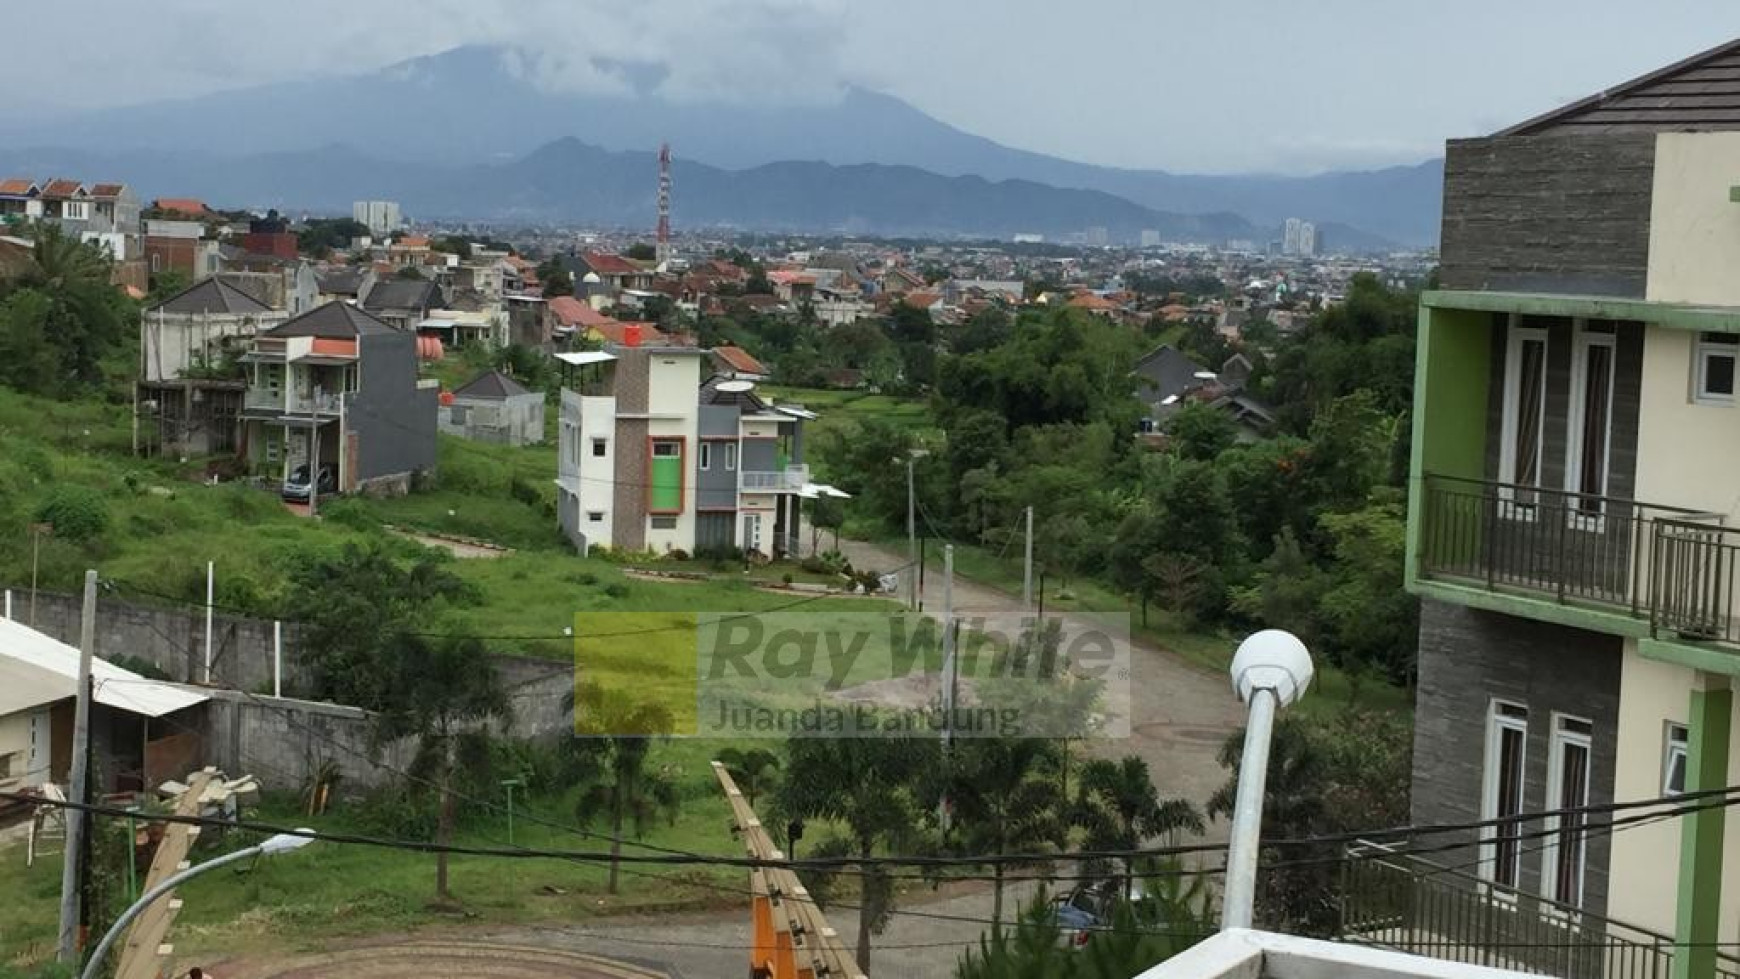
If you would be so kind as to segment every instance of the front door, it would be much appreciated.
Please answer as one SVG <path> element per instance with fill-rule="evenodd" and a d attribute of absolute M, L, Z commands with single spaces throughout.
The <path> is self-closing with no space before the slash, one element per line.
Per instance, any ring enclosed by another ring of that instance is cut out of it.
<path fill-rule="evenodd" d="M 740 540 L 740 546 L 745 552 L 761 550 L 760 530 L 761 520 L 759 514 L 747 513 L 742 516 L 742 532 Z"/>

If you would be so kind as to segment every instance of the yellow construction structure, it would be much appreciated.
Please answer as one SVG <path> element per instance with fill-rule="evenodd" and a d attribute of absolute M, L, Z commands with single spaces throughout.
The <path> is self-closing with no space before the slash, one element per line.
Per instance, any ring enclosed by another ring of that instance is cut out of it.
<path fill-rule="evenodd" d="M 751 975 L 757 979 L 868 979 L 795 874 L 787 867 L 770 866 L 751 869 L 752 921 Z M 783 862 L 786 856 L 779 850 L 723 765 L 715 760 L 713 770 L 729 800 L 737 830 L 751 859 Z"/>

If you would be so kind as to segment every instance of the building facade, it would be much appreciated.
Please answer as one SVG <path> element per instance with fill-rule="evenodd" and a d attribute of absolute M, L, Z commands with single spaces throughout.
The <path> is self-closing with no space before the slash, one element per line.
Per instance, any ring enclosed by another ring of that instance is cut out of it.
<path fill-rule="evenodd" d="M 1482 820 L 1720 789 L 1740 782 L 1731 685 L 1740 668 L 1740 453 L 1736 385 L 1740 348 L 1740 95 L 1687 94 L 1711 79 L 1740 78 L 1740 40 L 1492 136 L 1448 144 L 1440 290 L 1422 296 L 1413 426 L 1407 580 L 1422 602 L 1412 807 L 1417 824 Z M 1584 832 L 1587 814 L 1524 822 L 1518 832 L 1546 834 L 1532 844 L 1490 832 L 1470 842 L 1471 866 L 1493 900 L 1542 919 L 1674 937 L 1673 975 L 1708 975 L 1740 966 L 1718 945 L 1740 940 L 1740 826 L 1727 808 L 1711 808 L 1611 832 Z"/>
<path fill-rule="evenodd" d="M 358 201 L 353 204 L 353 219 L 368 228 L 371 235 L 377 238 L 384 238 L 403 227 L 403 222 L 399 204 L 393 201 L 377 201 Z"/>
<path fill-rule="evenodd" d="M 558 457 L 559 521 L 564 532 L 583 552 L 594 546 L 660 553 L 735 549 L 773 557 L 797 553 L 800 498 L 818 491 L 803 461 L 803 422 L 816 416 L 796 406 L 778 405 L 756 393 L 752 382 L 730 380 L 711 372 L 709 351 L 693 347 L 641 346 L 632 333 L 627 345 L 613 345 L 605 351 L 557 355 L 583 376 L 562 391 Z"/>

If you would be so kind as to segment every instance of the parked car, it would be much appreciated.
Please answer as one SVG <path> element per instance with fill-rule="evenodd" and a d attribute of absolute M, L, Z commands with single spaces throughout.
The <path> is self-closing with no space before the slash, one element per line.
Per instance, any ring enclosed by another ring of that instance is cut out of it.
<path fill-rule="evenodd" d="M 282 486 L 281 495 L 286 501 L 307 502 L 311 496 L 310 465 L 304 464 L 295 468 Z M 318 483 L 313 487 L 322 497 L 337 494 L 337 480 L 334 468 L 329 465 L 322 465 L 318 472 Z"/>
<path fill-rule="evenodd" d="M 1088 945 L 1094 933 L 1111 926 L 1115 907 L 1126 898 L 1123 878 L 1110 878 L 1079 884 L 1069 892 L 1054 899 L 1053 906 L 1054 919 L 1065 945 L 1076 949 Z M 1134 904 L 1140 904 L 1148 900 L 1142 879 L 1137 879 L 1132 886 L 1129 899 Z"/>

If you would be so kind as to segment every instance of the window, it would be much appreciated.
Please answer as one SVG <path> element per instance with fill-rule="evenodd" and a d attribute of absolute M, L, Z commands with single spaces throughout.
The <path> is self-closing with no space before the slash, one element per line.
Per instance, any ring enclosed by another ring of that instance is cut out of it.
<path fill-rule="evenodd" d="M 587 516 L 590 523 L 601 523 L 604 518 L 604 512 L 600 511 L 589 511 Z"/>
<path fill-rule="evenodd" d="M 704 441 L 699 444 L 699 470 L 710 470 L 711 466 L 711 451 L 712 447 L 710 443 Z"/>
<path fill-rule="evenodd" d="M 735 471 L 737 467 L 738 445 L 734 442 L 728 442 L 725 447 L 725 467 L 726 471 Z"/>
<path fill-rule="evenodd" d="M 1547 792 L 1549 809 L 1581 809 L 1588 805 L 1592 722 L 1555 714 L 1551 745 Z M 1562 904 L 1580 907 L 1583 897 L 1587 845 L 1584 827 L 1588 814 L 1577 812 L 1551 817 L 1546 828 L 1549 833 L 1543 866 L 1545 896 Z M 1503 832 L 1516 833 L 1518 829 L 1508 828 Z"/>
<path fill-rule="evenodd" d="M 607 453 L 607 440 L 602 438 L 593 438 L 591 441 L 591 453 L 593 457 L 604 457 Z"/>
<path fill-rule="evenodd" d="M 654 441 L 652 449 L 653 458 L 678 458 L 681 454 L 681 442 L 667 441 Z"/>
<path fill-rule="evenodd" d="M 1688 758 L 1688 728 L 1684 725 L 1667 721 L 1665 728 L 1662 773 L 1662 796 L 1678 796 L 1685 792 Z"/>
<path fill-rule="evenodd" d="M 15 777 L 15 761 L 20 753 L 14 752 L 12 753 L 0 754 L 0 781 L 9 780 Z"/>
<path fill-rule="evenodd" d="M 266 435 L 264 451 L 266 463 L 274 463 L 279 461 L 280 451 L 280 440 L 276 431 L 268 431 Z"/>
<path fill-rule="evenodd" d="M 150 271 L 154 274 L 161 272 L 162 256 L 160 253 L 154 252 L 150 255 Z"/>
<path fill-rule="evenodd" d="M 677 516 L 652 516 L 650 524 L 652 530 L 674 530 L 677 528 L 678 520 Z"/>
<path fill-rule="evenodd" d="M 1572 394 L 1567 444 L 1566 489 L 1577 494 L 1573 507 L 1580 514 L 1600 514 L 1607 490 L 1612 423 L 1612 397 L 1614 382 L 1615 333 L 1598 331 L 1578 324 L 1572 364 Z"/>
<path fill-rule="evenodd" d="M 1521 705 L 1493 700 L 1489 710 L 1482 809 L 1482 820 L 1502 820 L 1519 815 L 1523 810 L 1524 781 L 1528 710 Z M 1515 889 L 1520 877 L 1521 848 L 1516 838 L 1516 823 L 1484 827 L 1482 837 L 1490 841 L 1483 846 L 1482 873 L 1487 879 L 1504 888 Z"/>
<path fill-rule="evenodd" d="M 1696 347 L 1694 370 L 1694 401 L 1704 404 L 1728 405 L 1734 402 L 1736 375 L 1736 363 L 1740 356 L 1740 337 L 1725 334 L 1703 333 Z"/>
<path fill-rule="evenodd" d="M 1509 335 L 1505 371 L 1500 481 L 1518 486 L 1508 497 L 1518 504 L 1533 505 L 1535 495 L 1520 488 L 1540 486 L 1545 420 L 1548 339 L 1545 329 L 1516 327 L 1514 320 Z M 1512 510 L 1512 515 L 1527 516 L 1533 512 Z"/>

